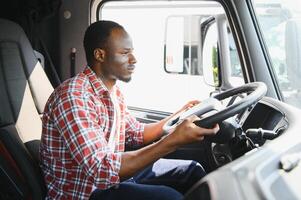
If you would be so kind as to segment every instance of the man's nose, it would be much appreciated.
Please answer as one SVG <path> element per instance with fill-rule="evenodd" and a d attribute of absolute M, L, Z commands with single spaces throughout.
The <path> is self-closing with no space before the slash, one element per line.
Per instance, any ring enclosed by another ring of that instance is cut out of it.
<path fill-rule="evenodd" d="M 130 59 L 129 60 L 131 64 L 133 64 L 137 63 L 137 61 L 134 55 L 135 54 L 130 54 Z"/>

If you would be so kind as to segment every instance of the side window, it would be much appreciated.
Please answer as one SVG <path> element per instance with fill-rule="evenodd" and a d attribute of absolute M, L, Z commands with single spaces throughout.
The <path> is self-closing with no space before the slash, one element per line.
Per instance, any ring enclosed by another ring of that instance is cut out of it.
<path fill-rule="evenodd" d="M 240 62 L 237 50 L 232 33 L 228 27 L 228 39 L 229 43 L 230 61 L 230 69 L 231 73 L 230 80 L 232 86 L 236 87 L 244 84 L 244 80 L 243 76 Z"/>
<path fill-rule="evenodd" d="M 255 10 L 258 23 L 262 32 L 263 38 L 268 51 L 273 70 L 278 82 L 279 88 L 286 103 L 296 106 L 301 109 L 301 103 L 300 99 L 301 95 L 301 83 L 300 79 L 301 73 L 301 38 L 301 4 L 300 0 L 281 1 L 275 0 L 252 0 Z"/>
<path fill-rule="evenodd" d="M 161 111 L 172 112 L 180 108 L 186 102 L 193 99 L 197 99 L 201 100 L 209 97 L 211 93 L 220 88 L 225 89 L 238 84 L 232 84 L 232 81 L 242 84 L 243 80 L 240 63 L 237 53 L 236 47 L 230 30 L 228 27 L 224 9 L 218 2 L 198 1 L 145 1 L 141 2 L 129 1 L 109 1 L 100 6 L 98 5 L 91 5 L 99 19 L 115 21 L 123 25 L 133 39 L 134 51 L 137 61 L 135 70 L 130 83 L 118 83 L 124 94 L 128 106 Z M 220 78 L 217 73 L 225 74 L 229 77 Z M 229 71 L 230 73 L 220 73 L 223 71 Z M 227 79 L 229 84 L 223 84 Z"/>
<path fill-rule="evenodd" d="M 232 33 L 229 30 L 228 34 L 229 44 L 230 55 L 231 69 L 231 76 L 238 77 L 244 78 L 243 77 L 242 72 L 237 50 Z"/>

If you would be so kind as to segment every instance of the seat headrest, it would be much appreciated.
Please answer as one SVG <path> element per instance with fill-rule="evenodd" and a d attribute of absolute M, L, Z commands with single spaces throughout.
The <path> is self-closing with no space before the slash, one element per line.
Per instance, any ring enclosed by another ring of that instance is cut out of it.
<path fill-rule="evenodd" d="M 24 69 L 27 76 L 28 78 L 35 66 L 38 61 L 34 54 L 32 47 L 25 33 L 21 27 L 17 24 L 11 21 L 3 19 L 0 19 L 0 25 L 1 29 L 0 36 L 0 43 L 13 43 L 17 44 L 21 53 L 22 59 L 24 63 L 25 67 Z"/>
<path fill-rule="evenodd" d="M 25 73 L 25 82 L 27 79 L 30 89 L 31 93 L 35 103 L 37 109 L 39 113 L 42 113 L 45 104 L 48 98 L 53 90 L 53 88 L 38 60 L 35 55 L 31 45 L 25 33 L 21 27 L 17 24 L 8 20 L 0 19 L 0 25 L 1 29 L 0 36 L 0 66 L 2 69 L 3 75 L 4 80 L 8 80 L 7 77 L 14 78 L 18 75 L 18 80 Z M 11 71 L 15 70 L 15 72 Z"/>

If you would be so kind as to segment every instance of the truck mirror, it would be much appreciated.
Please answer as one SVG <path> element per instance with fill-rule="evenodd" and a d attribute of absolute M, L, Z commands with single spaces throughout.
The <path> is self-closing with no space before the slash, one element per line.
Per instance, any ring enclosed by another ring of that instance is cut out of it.
<path fill-rule="evenodd" d="M 165 50 L 164 54 L 165 58 L 164 67 L 166 72 L 171 73 L 181 74 L 198 75 L 202 74 L 201 70 L 199 57 L 200 45 L 200 23 L 201 15 L 182 15 L 180 16 L 169 16 L 166 21 L 165 38 Z"/>
<path fill-rule="evenodd" d="M 167 18 L 166 28 L 165 41 L 165 50 L 164 54 L 165 58 L 165 62 L 164 66 L 165 70 L 166 71 L 170 73 L 184 73 L 184 69 L 185 65 L 183 54 L 184 56 L 184 17 L 180 16 L 175 16 Z"/>
<path fill-rule="evenodd" d="M 207 84 L 211 86 L 218 87 L 220 86 L 219 71 L 219 61 L 218 42 L 218 38 L 217 25 L 215 21 L 211 19 L 210 20 L 210 21 L 202 23 L 201 26 L 201 31 L 204 36 L 203 44 L 202 49 L 202 63 L 204 80 Z"/>

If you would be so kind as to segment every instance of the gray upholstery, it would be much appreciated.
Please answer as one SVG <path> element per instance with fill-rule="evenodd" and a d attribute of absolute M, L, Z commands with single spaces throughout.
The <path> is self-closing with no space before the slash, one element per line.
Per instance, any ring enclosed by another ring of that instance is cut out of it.
<path fill-rule="evenodd" d="M 36 58 L 33 50 L 24 32 L 20 26 L 8 20 L 0 19 L 0 109 L 0 145 L 4 145 L 4 148 L 8 150 L 14 160 L 22 173 L 28 193 L 31 195 L 32 199 L 41 199 L 45 192 L 45 189 L 38 165 L 38 153 L 39 141 L 41 136 L 42 126 L 40 115 L 42 112 L 45 104 L 53 89 L 49 81 L 40 64 Z"/>

